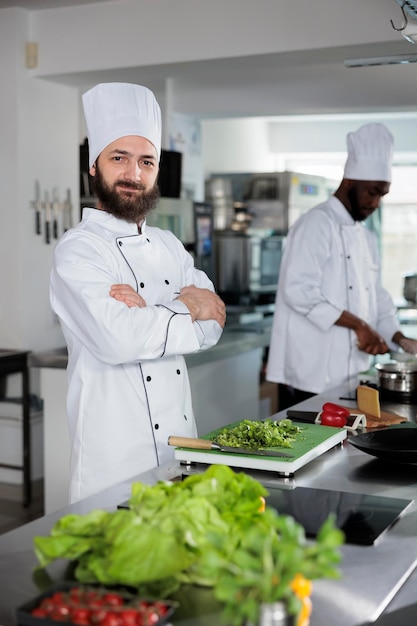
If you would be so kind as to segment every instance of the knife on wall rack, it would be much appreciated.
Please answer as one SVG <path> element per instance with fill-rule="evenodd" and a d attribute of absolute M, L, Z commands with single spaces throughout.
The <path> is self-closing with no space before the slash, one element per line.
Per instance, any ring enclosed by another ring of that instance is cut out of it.
<path fill-rule="evenodd" d="M 52 203 L 53 223 L 53 237 L 58 240 L 58 217 L 60 205 L 59 204 L 59 197 L 58 188 L 54 186 L 53 191 Z"/>
<path fill-rule="evenodd" d="M 51 205 L 49 199 L 49 192 L 45 190 L 45 200 L 44 204 L 45 210 L 45 241 L 48 245 L 50 242 L 50 235 L 51 213 Z"/>
<path fill-rule="evenodd" d="M 41 211 L 42 207 L 41 198 L 40 184 L 37 179 L 35 182 L 35 201 L 32 203 L 35 209 L 35 230 L 36 234 L 41 234 Z"/>

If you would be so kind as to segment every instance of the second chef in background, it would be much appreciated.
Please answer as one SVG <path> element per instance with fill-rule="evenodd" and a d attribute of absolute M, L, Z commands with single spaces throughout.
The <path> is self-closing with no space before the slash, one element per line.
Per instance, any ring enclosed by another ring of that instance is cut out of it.
<path fill-rule="evenodd" d="M 97 208 L 84 208 L 82 221 L 63 236 L 56 246 L 51 277 L 51 304 L 59 318 L 68 348 L 68 385 L 67 408 L 71 445 L 69 502 L 74 502 L 173 459 L 173 449 L 167 445 L 168 435 L 196 436 L 196 432 L 188 374 L 183 355 L 210 348 L 219 341 L 225 321 L 225 307 L 207 276 L 194 267 L 193 258 L 171 232 L 146 225 L 146 214 L 155 207 L 159 194 L 157 184 L 161 144 L 161 112 L 153 94 L 145 87 L 131 84 L 109 83 L 98 85 L 83 95 L 83 103 L 88 132 L 90 173 L 94 179 Z"/>
<path fill-rule="evenodd" d="M 400 345 L 406 352 L 417 353 L 417 341 L 404 337 L 400 329 L 396 308 L 389 294 L 381 285 L 380 264 L 377 236 L 362 224 L 379 206 L 381 198 L 389 192 L 393 151 L 393 136 L 383 124 L 371 123 L 363 126 L 347 136 L 348 154 L 343 179 L 334 195 L 299 218 L 290 230 L 281 262 L 266 378 L 270 381 L 279 383 L 279 410 L 317 393 L 321 393 L 346 381 L 351 377 L 370 367 L 370 355 L 383 354 Z"/>

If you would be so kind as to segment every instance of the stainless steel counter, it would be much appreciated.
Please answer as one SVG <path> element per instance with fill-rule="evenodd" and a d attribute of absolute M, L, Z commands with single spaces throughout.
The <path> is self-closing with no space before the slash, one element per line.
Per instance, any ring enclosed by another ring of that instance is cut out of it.
<path fill-rule="evenodd" d="M 229 357 L 261 347 L 262 348 L 269 346 L 272 322 L 272 318 L 267 317 L 265 320 L 252 324 L 231 325 L 226 327 L 217 345 L 208 350 L 203 351 L 193 354 L 189 354 L 185 356 L 187 365 L 191 367 Z M 66 347 L 62 347 L 46 351 L 31 353 L 29 361 L 30 367 L 42 368 L 65 369 L 67 365 L 67 351 Z"/>
<path fill-rule="evenodd" d="M 397 523 L 374 546 L 343 545 L 343 560 L 341 565 L 342 579 L 333 581 L 323 580 L 314 583 L 312 626 L 358 626 L 374 622 L 378 625 L 414 626 L 417 619 L 416 591 L 417 577 L 413 572 L 417 564 L 417 507 L 415 502 Z M 331 450 L 298 471 L 292 479 L 265 472 L 253 472 L 254 476 L 269 486 L 302 486 L 410 499 L 417 498 L 417 466 L 387 464 L 367 455 L 347 443 Z M 36 561 L 32 546 L 33 535 L 47 534 L 55 521 L 67 512 L 84 513 L 95 508 L 111 510 L 130 496 L 130 480 L 70 507 L 62 509 L 0 537 L 0 569 L 3 573 L 0 588 L 0 625 L 13 626 L 13 608 L 37 594 L 41 586 L 60 579 L 68 574 L 65 563 L 57 563 L 49 568 L 47 574 L 43 571 L 33 574 Z M 172 479 L 183 471 L 180 465 L 174 463 L 131 479 L 151 484 L 160 479 Z M 348 393 L 348 388 L 340 388 L 322 396 L 317 396 L 298 405 L 300 409 L 319 410 L 324 401 L 337 401 Z M 180 626 L 213 623 L 201 616 L 189 622 L 173 620 Z M 396 616 L 395 610 L 406 616 L 401 622 L 388 621 Z"/>

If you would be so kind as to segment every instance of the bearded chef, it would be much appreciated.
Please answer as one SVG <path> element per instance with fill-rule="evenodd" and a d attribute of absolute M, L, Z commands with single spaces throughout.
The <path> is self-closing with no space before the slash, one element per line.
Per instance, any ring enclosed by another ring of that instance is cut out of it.
<path fill-rule="evenodd" d="M 67 411 L 71 445 L 69 503 L 74 502 L 173 459 L 173 450 L 167 445 L 168 435 L 196 436 L 188 373 L 183 355 L 208 349 L 218 343 L 225 321 L 225 307 L 207 276 L 194 267 L 193 259 L 181 243 L 171 232 L 148 226 L 145 217 L 156 205 L 159 195 L 157 184 L 161 145 L 161 111 L 153 93 L 144 86 L 120 83 L 98 84 L 82 97 L 88 133 L 90 174 L 93 178 L 97 204 L 95 208 L 84 208 L 81 222 L 62 237 L 55 248 L 51 275 L 50 298 L 52 307 L 59 318 L 68 349 L 68 384 Z"/>
<path fill-rule="evenodd" d="M 394 302 L 381 284 L 380 265 L 377 237 L 363 223 L 379 206 L 382 197 L 389 193 L 394 138 L 383 124 L 370 123 L 347 135 L 348 157 L 345 166 L 343 179 L 335 193 L 325 202 L 313 208 L 298 219 L 289 232 L 280 269 L 266 377 L 270 381 L 279 383 L 279 409 L 283 409 L 315 394 L 324 392 L 345 382 L 350 378 L 369 368 L 371 355 L 383 354 L 399 346 L 406 352 L 417 353 L 417 342 L 404 336 L 401 331 Z"/>

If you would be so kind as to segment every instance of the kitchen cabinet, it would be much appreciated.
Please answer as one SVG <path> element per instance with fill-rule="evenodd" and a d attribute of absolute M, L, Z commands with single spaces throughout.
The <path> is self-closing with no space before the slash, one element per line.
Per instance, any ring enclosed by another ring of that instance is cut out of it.
<path fill-rule="evenodd" d="M 22 471 L 23 473 L 23 502 L 24 506 L 29 506 L 31 499 L 31 447 L 30 436 L 31 432 L 30 417 L 29 394 L 29 376 L 28 359 L 29 351 L 25 351 L 5 349 L 0 349 L 0 376 L 8 376 L 15 373 L 20 373 L 22 382 L 21 408 L 22 414 L 22 463 L 19 465 L 4 462 L 0 463 L 0 467 Z"/>

